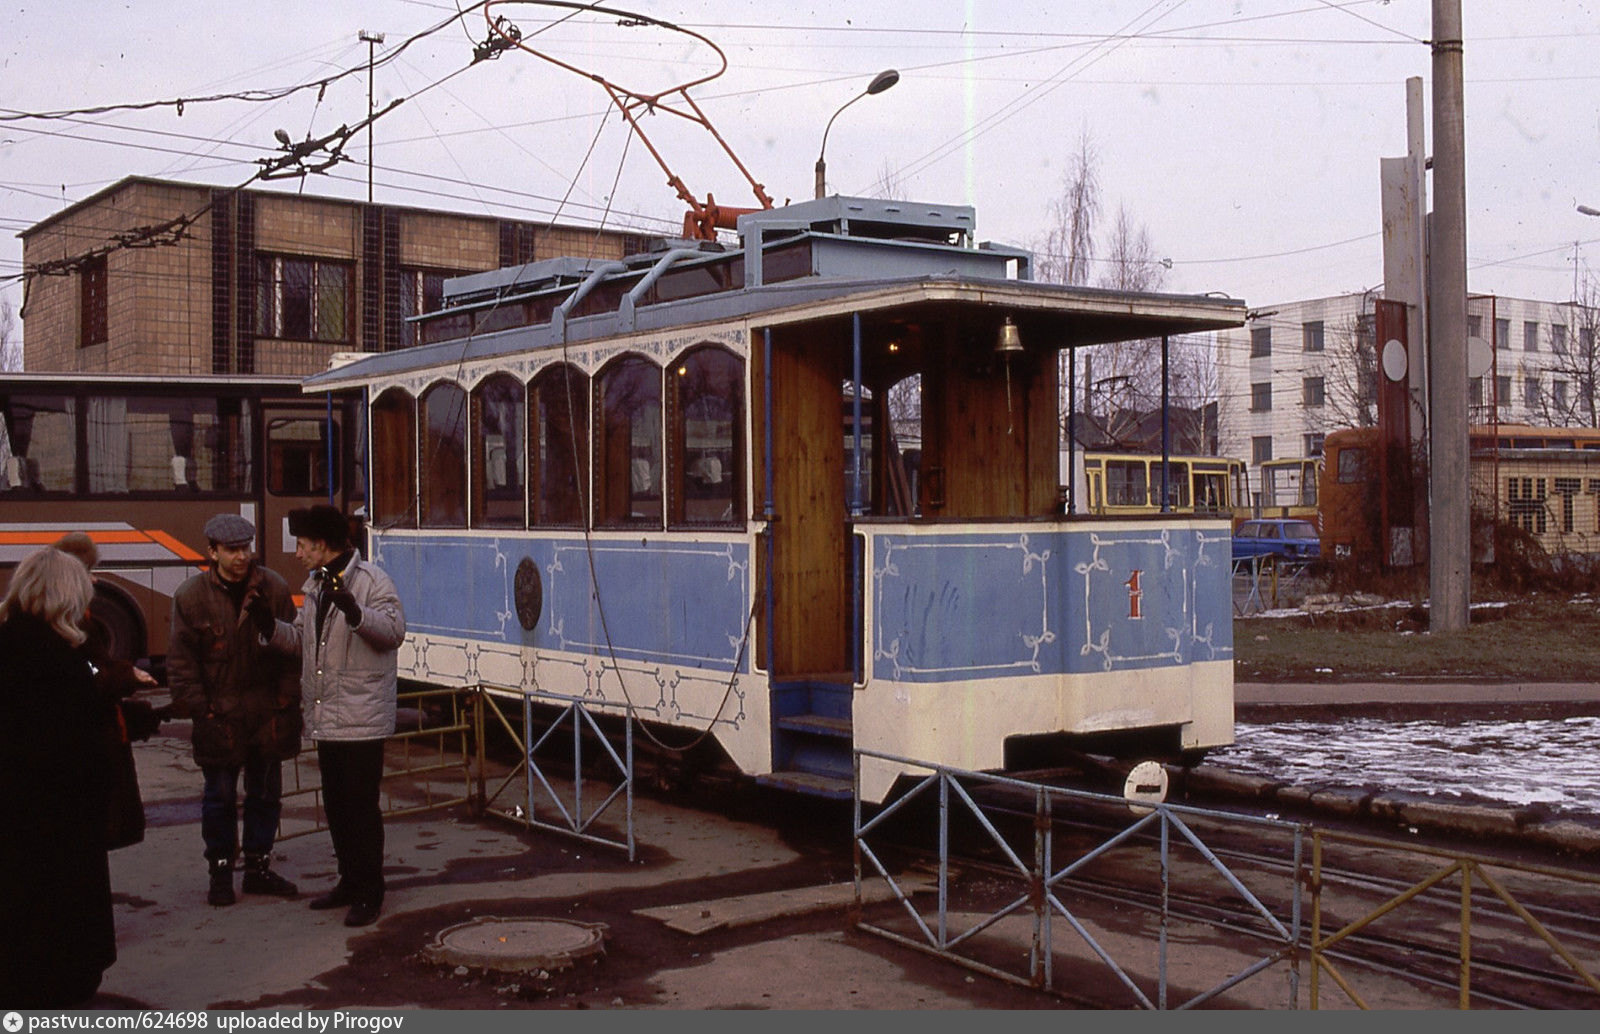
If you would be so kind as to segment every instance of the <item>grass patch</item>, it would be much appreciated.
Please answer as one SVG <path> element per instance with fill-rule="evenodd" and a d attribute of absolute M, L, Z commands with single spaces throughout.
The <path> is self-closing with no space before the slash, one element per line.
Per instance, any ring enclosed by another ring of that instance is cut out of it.
<path fill-rule="evenodd" d="M 1582 682 L 1600 679 L 1600 608 L 1592 596 L 1559 597 L 1537 594 L 1505 601 L 1505 606 L 1473 607 L 1471 626 L 1458 632 L 1429 633 L 1426 607 L 1410 604 L 1280 618 L 1236 618 L 1234 624 L 1235 677 L 1242 681 L 1351 681 L 1390 678 L 1470 679 Z"/>

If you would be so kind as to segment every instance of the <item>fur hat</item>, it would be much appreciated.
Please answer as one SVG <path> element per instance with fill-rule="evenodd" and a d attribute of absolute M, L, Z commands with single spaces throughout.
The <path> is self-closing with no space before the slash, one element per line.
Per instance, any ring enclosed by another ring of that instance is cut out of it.
<path fill-rule="evenodd" d="M 344 549 L 349 543 L 349 529 L 345 516 L 336 508 L 325 503 L 307 508 L 290 510 L 287 516 L 290 536 L 320 541 L 330 548 Z"/>
<path fill-rule="evenodd" d="M 220 513 L 209 519 L 202 530 L 208 542 L 228 546 L 240 546 L 249 544 L 255 537 L 256 529 L 250 521 L 235 513 Z"/>

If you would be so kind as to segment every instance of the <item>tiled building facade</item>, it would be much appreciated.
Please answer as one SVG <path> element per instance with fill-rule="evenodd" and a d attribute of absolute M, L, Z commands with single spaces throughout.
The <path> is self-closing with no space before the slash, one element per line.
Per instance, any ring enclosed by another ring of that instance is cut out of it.
<path fill-rule="evenodd" d="M 155 374 L 244 373 L 304 375 L 325 369 L 335 352 L 393 350 L 414 343 L 404 317 L 437 307 L 443 278 L 565 255 L 617 258 L 644 250 L 648 240 L 639 235 L 259 190 L 238 190 L 135 177 L 121 181 L 22 232 L 25 268 L 29 269 L 23 311 L 25 370 Z"/>
<path fill-rule="evenodd" d="M 1217 339 L 1219 380 L 1219 452 L 1248 461 L 1253 469 L 1265 460 L 1321 455 L 1323 438 L 1334 429 L 1375 424 L 1377 369 L 1373 312 L 1377 291 L 1257 307 L 1243 328 L 1219 332 Z M 1470 424 L 1517 423 L 1541 426 L 1593 426 L 1595 422 L 1595 379 L 1600 370 L 1600 350 L 1595 346 L 1597 311 L 1581 305 L 1489 296 L 1472 296 L 1468 309 L 1468 337 L 1483 340 L 1490 366 L 1471 375 L 1466 389 Z"/>

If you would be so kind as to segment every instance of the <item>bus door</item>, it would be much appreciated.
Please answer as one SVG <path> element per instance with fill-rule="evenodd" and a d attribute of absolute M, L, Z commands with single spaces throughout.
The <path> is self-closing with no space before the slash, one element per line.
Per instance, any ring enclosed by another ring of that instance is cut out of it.
<path fill-rule="evenodd" d="M 265 449 L 262 510 L 257 520 L 259 547 L 265 564 L 284 577 L 295 588 L 303 582 L 305 573 L 294 557 L 295 541 L 288 531 L 289 510 L 330 503 L 344 510 L 348 492 L 348 464 L 341 408 L 333 407 L 331 429 L 327 406 L 309 398 L 306 402 L 265 403 L 263 407 Z"/>

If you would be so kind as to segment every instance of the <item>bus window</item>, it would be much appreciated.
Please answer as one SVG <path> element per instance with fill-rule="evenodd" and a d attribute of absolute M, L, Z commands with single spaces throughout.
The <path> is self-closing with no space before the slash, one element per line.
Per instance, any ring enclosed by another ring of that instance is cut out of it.
<path fill-rule="evenodd" d="M 242 400 L 194 397 L 149 397 L 129 396 L 91 396 L 86 402 L 89 492 L 113 494 L 144 493 L 247 492 L 252 482 L 247 432 L 249 405 Z"/>
<path fill-rule="evenodd" d="M 0 492 L 73 491 L 76 487 L 76 408 L 74 399 L 63 396 L 17 394 L 0 398 Z"/>
<path fill-rule="evenodd" d="M 327 496 L 330 491 L 327 474 L 330 442 L 325 432 L 327 422 L 324 418 L 276 418 L 269 422 L 267 433 L 267 488 L 271 494 L 285 496 Z M 334 425 L 331 446 L 335 464 L 332 492 L 339 490 L 338 459 L 340 452 L 339 428 Z"/>

